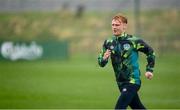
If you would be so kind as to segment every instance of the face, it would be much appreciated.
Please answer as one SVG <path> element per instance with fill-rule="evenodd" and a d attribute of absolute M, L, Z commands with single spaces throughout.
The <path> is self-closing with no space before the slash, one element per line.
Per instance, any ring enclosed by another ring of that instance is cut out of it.
<path fill-rule="evenodd" d="M 117 36 L 121 35 L 124 31 L 125 32 L 127 25 L 127 24 L 117 20 L 113 19 L 112 22 L 112 29 L 113 35 Z"/>

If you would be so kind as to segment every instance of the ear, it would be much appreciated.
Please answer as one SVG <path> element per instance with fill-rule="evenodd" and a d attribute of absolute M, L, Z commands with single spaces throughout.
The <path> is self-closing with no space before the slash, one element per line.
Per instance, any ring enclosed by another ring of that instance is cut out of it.
<path fill-rule="evenodd" d="M 123 23 L 123 29 L 126 30 L 127 28 L 127 24 L 125 23 Z"/>

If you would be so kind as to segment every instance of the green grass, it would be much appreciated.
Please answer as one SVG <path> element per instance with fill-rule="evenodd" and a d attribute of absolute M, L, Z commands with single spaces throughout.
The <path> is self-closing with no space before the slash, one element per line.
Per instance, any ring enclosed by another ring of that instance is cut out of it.
<path fill-rule="evenodd" d="M 0 61 L 0 108 L 55 108 L 72 109 L 74 108 L 79 109 L 83 108 L 90 109 L 94 108 L 99 109 L 104 108 L 113 109 L 119 95 L 119 92 L 115 80 L 113 71 L 109 62 L 106 68 L 100 68 L 97 63 L 95 59 L 79 59 L 81 60 L 58 61 L 32 61 L 28 62 L 24 61 L 12 62 Z M 145 79 L 144 75 L 142 75 L 142 86 L 139 92 L 143 102 L 148 108 L 180 108 L 180 94 L 179 82 L 180 74 L 180 67 L 179 69 L 180 61 L 178 55 L 170 56 L 157 57 L 156 68 L 154 74 L 154 79 L 150 80 L 151 81 Z M 141 59 L 141 69 L 144 73 L 144 60 Z"/>

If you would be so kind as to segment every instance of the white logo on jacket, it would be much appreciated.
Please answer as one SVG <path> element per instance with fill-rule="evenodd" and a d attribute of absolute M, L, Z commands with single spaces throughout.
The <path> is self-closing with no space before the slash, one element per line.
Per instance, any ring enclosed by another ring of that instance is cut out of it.
<path fill-rule="evenodd" d="M 128 44 L 124 44 L 123 46 L 124 50 L 129 50 L 130 48 L 130 44 L 126 43 Z"/>

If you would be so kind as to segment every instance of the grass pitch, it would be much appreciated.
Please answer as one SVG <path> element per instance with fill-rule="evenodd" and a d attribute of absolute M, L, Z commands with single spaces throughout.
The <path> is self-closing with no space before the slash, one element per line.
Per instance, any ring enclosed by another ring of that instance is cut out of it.
<path fill-rule="evenodd" d="M 0 61 L 0 108 L 31 108 L 29 109 L 37 108 L 35 109 L 41 108 L 45 109 L 46 108 L 77 109 L 113 109 L 116 103 L 119 93 L 115 80 L 113 71 L 110 63 L 103 69 L 99 67 L 95 58 L 90 60 L 87 59 L 62 61 L 58 60 L 54 61 L 29 61 L 31 62 L 23 61 L 14 62 Z M 180 63 L 178 55 L 171 55 L 169 56 L 157 57 L 156 63 L 156 67 L 154 73 L 154 78 L 150 81 L 145 79 L 144 75 L 141 76 L 142 80 L 142 86 L 139 92 L 143 103 L 145 104 L 147 108 L 158 108 L 156 109 L 165 108 L 180 108 L 180 94 L 179 96 L 180 90 L 179 86 L 180 80 L 180 69 L 179 67 Z M 141 60 L 140 64 L 142 72 L 144 74 L 145 60 Z"/>

